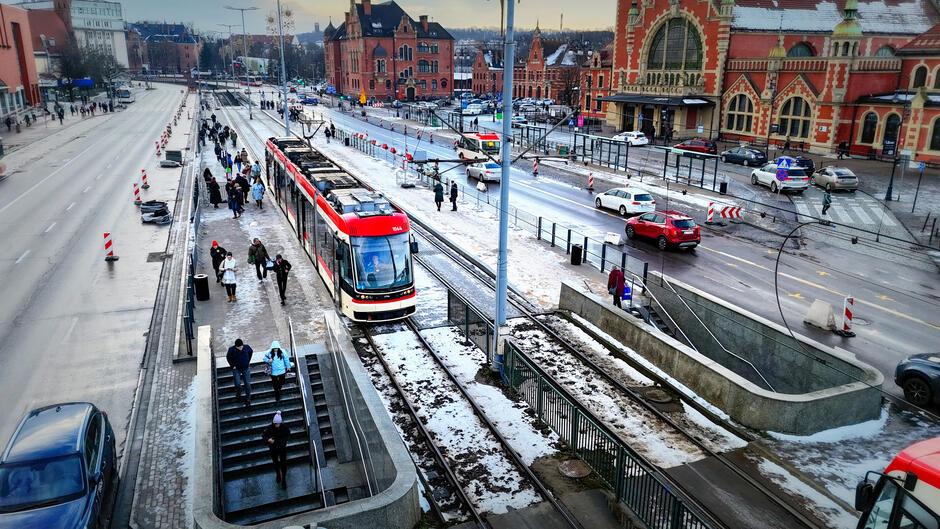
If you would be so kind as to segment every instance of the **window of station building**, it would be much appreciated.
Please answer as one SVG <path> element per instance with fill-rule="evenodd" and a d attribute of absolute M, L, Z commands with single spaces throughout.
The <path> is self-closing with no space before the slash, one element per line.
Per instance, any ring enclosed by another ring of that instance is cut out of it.
<path fill-rule="evenodd" d="M 883 140 L 888 141 L 897 142 L 901 119 L 898 114 L 891 114 L 886 118 Z"/>
<path fill-rule="evenodd" d="M 731 99 L 727 111 L 726 129 L 743 132 L 751 132 L 753 121 L 753 114 L 754 110 L 753 103 L 745 94 L 738 94 Z"/>
<path fill-rule="evenodd" d="M 661 26 L 654 36 L 648 53 L 647 68 L 651 70 L 669 70 L 696 69 L 702 68 L 701 45 L 701 40 L 697 29 L 685 18 L 678 17 L 669 20 Z"/>
<path fill-rule="evenodd" d="M 386 60 L 384 59 L 380 59 L 376 60 L 376 72 L 379 73 L 386 73 L 387 71 Z"/>
<path fill-rule="evenodd" d="M 793 97 L 785 102 L 781 110 L 780 117 L 780 134 L 783 135 L 796 138 L 808 138 L 810 129 L 811 117 L 811 110 L 809 104 L 799 97 Z"/>
<path fill-rule="evenodd" d="M 413 60 L 413 50 L 410 46 L 404 45 L 400 47 L 399 46 L 398 55 L 399 60 L 405 60 L 409 61 Z"/>
<path fill-rule="evenodd" d="M 421 73 L 430 73 L 430 64 L 428 61 L 424 60 L 419 60 L 418 63 L 418 72 Z"/>
<path fill-rule="evenodd" d="M 934 75 L 934 79 L 933 88 L 936 89 L 940 89 L 940 68 L 939 68 L 935 71 Z"/>
<path fill-rule="evenodd" d="M 860 142 L 869 144 L 874 143 L 878 120 L 878 115 L 874 112 L 869 112 L 864 115 L 863 121 Z"/>
<path fill-rule="evenodd" d="M 814 56 L 812 49 L 807 44 L 803 43 L 798 43 L 791 48 L 787 53 L 787 57 L 810 57 Z"/>
<path fill-rule="evenodd" d="M 385 82 L 386 90 L 390 90 L 391 88 L 391 80 L 389 79 L 388 78 Z"/>
<path fill-rule="evenodd" d="M 375 90 L 375 80 L 373 79 L 372 78 L 369 82 L 369 86 L 370 90 Z"/>
<path fill-rule="evenodd" d="M 930 144 L 930 150 L 940 150 L 940 118 L 934 121 L 932 129 Z"/>
<path fill-rule="evenodd" d="M 895 57 L 895 51 L 893 47 L 887 45 L 883 45 L 875 52 L 874 56 L 879 57 Z"/>
<path fill-rule="evenodd" d="M 438 88 L 438 84 L 436 79 L 432 79 L 431 84 L 433 90 L 435 90 Z"/>
<path fill-rule="evenodd" d="M 926 85 L 927 70 L 926 66 L 917 66 L 913 73 L 912 78 L 911 88 L 918 88 L 922 87 Z"/>

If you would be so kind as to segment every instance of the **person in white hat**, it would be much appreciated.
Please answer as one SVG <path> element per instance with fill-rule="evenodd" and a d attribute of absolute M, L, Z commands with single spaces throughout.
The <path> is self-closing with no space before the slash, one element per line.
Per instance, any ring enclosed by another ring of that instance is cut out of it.
<path fill-rule="evenodd" d="M 276 476 L 276 482 L 280 484 L 282 489 L 286 489 L 287 455 L 287 444 L 290 433 L 288 425 L 284 425 L 280 409 L 275 414 L 270 425 L 266 427 L 262 434 L 262 439 L 268 447 L 275 468 Z"/>

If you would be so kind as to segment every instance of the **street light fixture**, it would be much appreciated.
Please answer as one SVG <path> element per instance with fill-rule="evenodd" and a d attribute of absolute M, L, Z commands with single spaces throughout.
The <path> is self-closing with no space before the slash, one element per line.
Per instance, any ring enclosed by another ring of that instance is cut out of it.
<path fill-rule="evenodd" d="M 218 25 L 222 26 L 227 28 L 229 32 L 229 40 L 228 38 L 230 56 L 230 60 L 232 71 L 232 78 L 234 84 L 237 77 L 235 77 L 234 62 L 234 50 L 232 40 L 232 28 L 237 26 L 237 24 L 225 24 L 219 23 Z"/>
<path fill-rule="evenodd" d="M 894 148 L 894 157 L 891 174 L 885 196 L 884 201 L 887 202 L 892 200 L 894 178 L 897 167 L 899 163 L 899 158 L 901 143 L 904 140 L 902 135 L 904 122 L 909 116 L 912 96 L 908 97 L 906 93 L 904 100 L 904 108 L 901 119 L 898 125 L 898 130 Z M 892 99 L 892 103 L 896 105 L 901 101 L 897 89 Z"/>
<path fill-rule="evenodd" d="M 257 7 L 238 8 L 226 5 L 226 9 L 239 11 L 241 12 L 243 31 L 243 39 L 244 59 L 246 74 L 246 83 L 248 99 L 249 119 L 252 119 L 252 106 L 250 90 L 250 79 L 247 58 L 248 60 L 247 45 L 247 33 L 245 27 L 245 11 L 250 11 L 257 10 Z M 233 67 L 233 73 L 234 71 L 234 65 Z"/>

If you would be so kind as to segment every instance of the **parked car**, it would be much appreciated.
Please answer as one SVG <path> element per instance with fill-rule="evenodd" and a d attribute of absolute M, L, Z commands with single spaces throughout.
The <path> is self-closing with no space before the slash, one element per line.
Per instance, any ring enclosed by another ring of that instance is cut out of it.
<path fill-rule="evenodd" d="M 669 247 L 685 248 L 694 249 L 701 241 L 700 229 L 691 217 L 675 211 L 663 210 L 643 214 L 627 220 L 625 230 L 627 238 L 631 240 L 640 237 L 656 240 L 660 250 L 665 250 Z"/>
<path fill-rule="evenodd" d="M 480 104 L 473 103 L 475 104 L 468 104 L 468 106 L 462 110 L 462 115 L 467 116 L 479 116 L 482 112 L 482 108 Z"/>
<path fill-rule="evenodd" d="M 596 197 L 595 202 L 595 206 L 600 209 L 605 208 L 617 210 L 622 216 L 635 215 L 655 210 L 655 201 L 651 195 L 645 189 L 639 188 L 620 187 L 612 189 Z"/>
<path fill-rule="evenodd" d="M 107 415 L 89 403 L 76 402 L 49 406 L 30 411 L 20 422 L 0 459 L 0 527 L 84 529 L 105 526 L 109 514 L 105 505 L 115 493 L 116 464 L 115 437 Z"/>
<path fill-rule="evenodd" d="M 493 181 L 497 182 L 501 181 L 502 169 L 499 164 L 492 162 L 479 162 L 477 163 L 469 164 L 467 167 L 467 174 L 468 178 L 475 178 L 481 181 Z"/>
<path fill-rule="evenodd" d="M 778 165 L 775 161 L 753 170 L 751 174 L 751 183 L 755 185 L 768 185 L 773 193 L 783 190 L 801 193 L 809 187 L 809 174 L 804 168 L 792 165 L 788 171 L 788 176 L 782 181 L 777 178 Z"/>
<path fill-rule="evenodd" d="M 715 143 L 711 141 L 698 139 L 690 139 L 692 140 L 687 140 L 675 145 L 673 148 L 701 153 L 712 154 L 717 154 L 717 147 Z"/>
<path fill-rule="evenodd" d="M 811 178 L 811 183 L 824 188 L 828 191 L 839 190 L 847 190 L 854 193 L 858 187 L 858 178 L 849 168 L 828 166 L 815 173 Z"/>
<path fill-rule="evenodd" d="M 814 161 L 810 158 L 805 157 L 797 155 L 799 156 L 781 156 L 777 158 L 778 161 L 782 159 L 786 159 L 790 161 L 791 167 L 800 167 L 806 170 L 807 174 L 812 175 L 815 171 L 815 165 Z"/>
<path fill-rule="evenodd" d="M 318 105 L 318 100 L 315 98 L 310 97 L 312 98 L 304 98 L 300 100 L 300 103 L 305 104 L 314 105 Z"/>
<path fill-rule="evenodd" d="M 645 145 L 649 145 L 649 140 L 644 133 L 637 131 L 624 131 L 612 137 L 612 140 L 627 142 L 632 146 Z"/>
<path fill-rule="evenodd" d="M 940 352 L 936 353 L 924 353 L 912 355 L 899 363 L 896 368 L 895 375 L 895 383 L 902 388 L 906 399 L 917 406 L 925 406 L 931 404 L 940 404 Z"/>
<path fill-rule="evenodd" d="M 516 115 L 512 117 L 511 124 L 512 127 L 517 127 L 515 126 L 523 125 L 528 123 L 525 117 Z"/>
<path fill-rule="evenodd" d="M 765 154 L 759 150 L 747 147 L 737 147 L 722 152 L 720 158 L 722 162 L 733 163 L 738 163 L 747 166 L 759 166 L 767 162 L 767 158 Z"/>

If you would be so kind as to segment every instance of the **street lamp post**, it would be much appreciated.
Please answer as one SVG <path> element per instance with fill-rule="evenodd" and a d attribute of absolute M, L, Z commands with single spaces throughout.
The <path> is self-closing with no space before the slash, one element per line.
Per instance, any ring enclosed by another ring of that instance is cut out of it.
<path fill-rule="evenodd" d="M 247 41 L 247 34 L 245 26 L 245 11 L 250 11 L 257 10 L 257 7 L 239 8 L 228 6 L 223 6 L 227 9 L 240 11 L 242 19 L 243 33 L 244 64 L 246 72 L 246 82 L 248 101 L 249 119 L 252 119 L 252 106 L 250 88 L 250 80 L 248 64 Z"/>
<path fill-rule="evenodd" d="M 894 179 L 897 167 L 899 163 L 899 156 L 903 134 L 902 136 L 904 122 L 908 117 L 910 110 L 911 99 L 905 96 L 904 110 L 898 126 L 898 133 L 894 148 L 894 158 L 890 177 L 884 200 L 885 202 L 892 201 Z M 891 100 L 896 104 L 900 101 L 897 92 Z M 903 181 L 903 172 L 902 179 Z"/>
<path fill-rule="evenodd" d="M 218 25 L 222 26 L 227 28 L 229 32 L 229 40 L 228 38 L 230 58 L 229 56 L 232 71 L 232 75 L 233 85 L 236 81 L 234 65 L 234 49 L 232 41 L 232 28 L 237 26 L 237 24 L 225 24 L 219 23 Z"/>
<path fill-rule="evenodd" d="M 281 8 L 280 0 L 277 0 L 278 27 L 280 47 L 281 73 L 282 88 L 283 100 L 282 104 L 285 128 L 285 136 L 290 136 L 289 116 L 288 107 L 288 93 L 285 66 L 284 49 L 283 30 Z"/>

